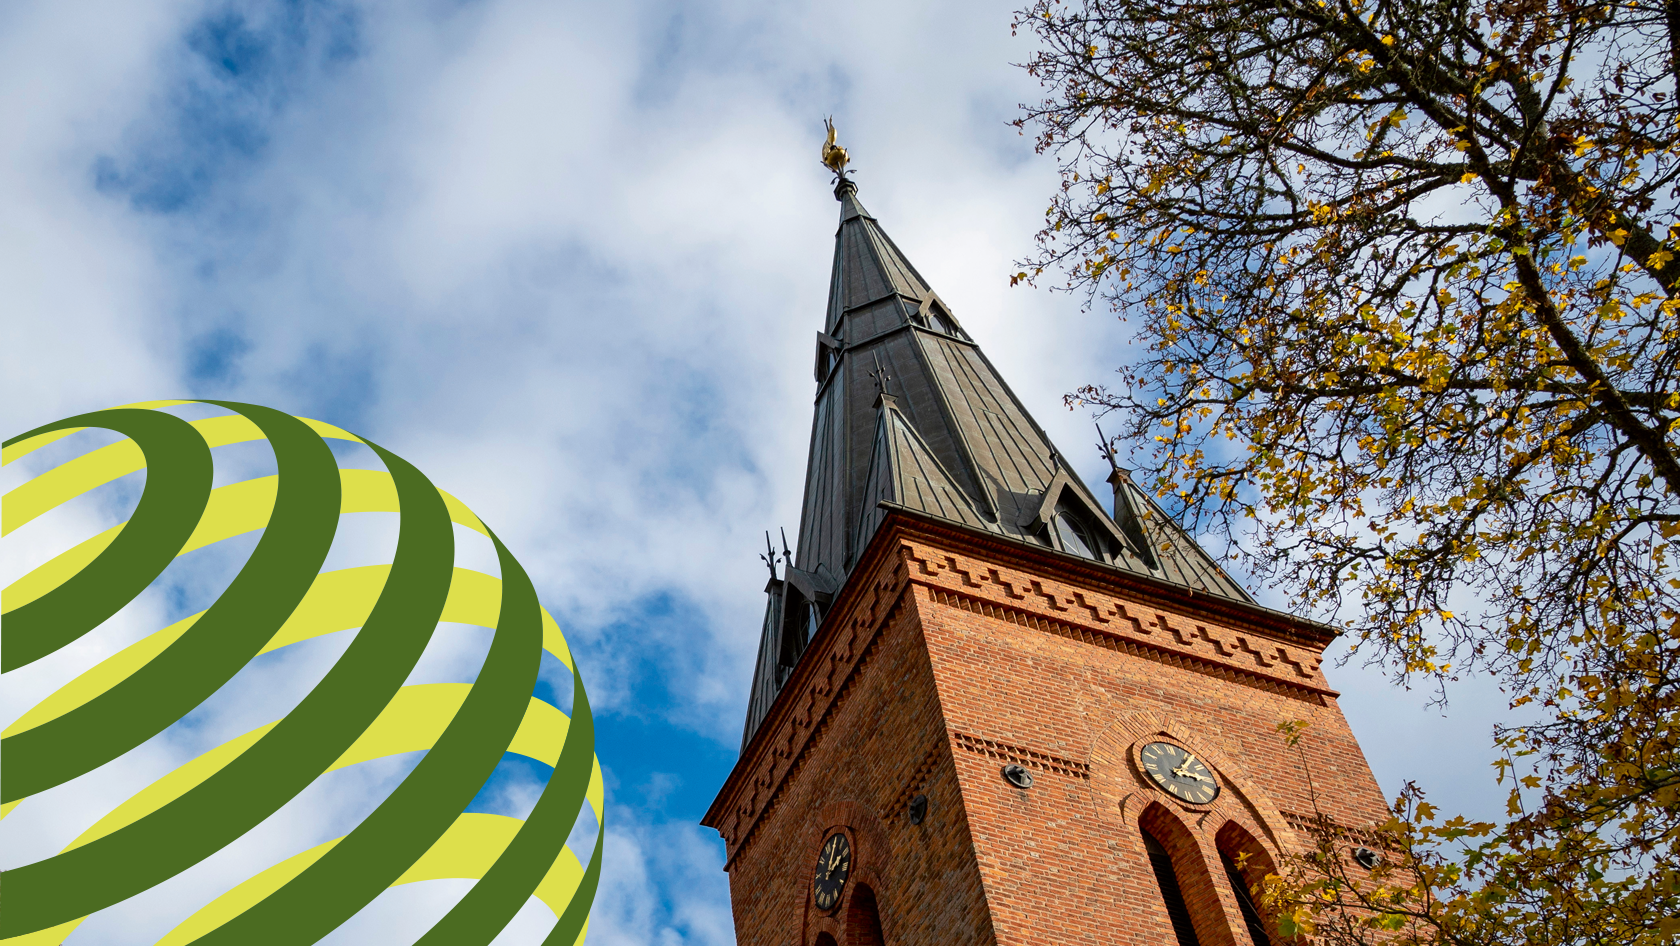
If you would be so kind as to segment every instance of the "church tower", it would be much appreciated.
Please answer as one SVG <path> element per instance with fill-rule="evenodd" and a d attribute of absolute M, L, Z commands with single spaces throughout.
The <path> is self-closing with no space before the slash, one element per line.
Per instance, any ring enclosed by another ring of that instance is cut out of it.
<path fill-rule="evenodd" d="M 1384 820 L 1383 797 L 1319 667 L 1332 630 L 1259 606 L 1117 466 L 1102 501 L 1072 471 L 957 318 L 858 200 L 856 186 L 842 174 L 835 192 L 841 206 L 828 308 L 814 348 L 815 406 L 798 547 L 772 578 L 739 760 L 702 822 L 724 836 L 737 938 L 741 946 L 932 946 L 936 944 L 1172 944 L 1176 946 L 1270 946 L 1276 927 L 1257 909 L 1249 887 L 1308 842 L 1303 829 L 1319 811 L 1348 826 Z M 1275 728 L 1287 719 L 1311 722 L 1299 747 L 1287 750 Z"/>

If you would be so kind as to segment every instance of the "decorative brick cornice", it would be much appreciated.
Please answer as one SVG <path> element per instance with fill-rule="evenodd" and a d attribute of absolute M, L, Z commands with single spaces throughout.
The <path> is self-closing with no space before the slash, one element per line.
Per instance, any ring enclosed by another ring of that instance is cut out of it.
<path fill-rule="evenodd" d="M 728 847 L 726 869 L 751 842 L 755 829 L 772 810 L 784 787 L 798 774 L 808 753 L 821 741 L 832 715 L 844 702 L 860 672 L 865 668 L 886 625 L 901 612 L 910 583 L 902 561 L 884 553 L 895 547 L 878 535 L 842 588 L 823 623 L 701 822 L 719 831 Z"/>
<path fill-rule="evenodd" d="M 858 674 L 867 663 L 880 637 L 880 629 L 899 612 L 900 607 L 892 607 L 879 623 L 869 629 L 867 641 L 845 672 L 839 687 L 826 685 L 830 677 L 809 686 L 798 703 L 802 710 L 783 720 L 776 740 L 758 761 L 750 793 L 723 824 L 715 825 L 724 837 L 729 854 L 725 867 L 748 847 L 758 826 L 774 809 L 784 787 L 797 777 L 809 752 L 816 747 L 827 732 L 832 715 L 845 701 Z M 828 662 L 837 672 L 843 662 L 832 653 Z"/>
<path fill-rule="evenodd" d="M 1235 682 L 1278 695 L 1322 706 L 1326 696 L 1337 696 L 1336 691 L 1308 684 L 1249 673 L 1232 666 L 1202 659 L 1200 655 L 1181 653 L 1128 639 L 1123 636 L 1105 631 L 1082 628 L 1015 608 L 990 603 L 977 598 L 937 589 L 929 589 L 934 600 L 945 605 L 1003 620 L 1054 635 L 1217 678 Z"/>
<path fill-rule="evenodd" d="M 1392 848 L 1392 843 L 1373 827 L 1348 826 L 1339 824 L 1326 816 L 1304 814 L 1282 809 L 1280 814 L 1287 825 L 1300 837 L 1310 843 L 1315 842 L 1321 833 L 1326 832 L 1339 839 L 1379 850 Z"/>
<path fill-rule="evenodd" d="M 1068 759 L 1032 749 L 951 730 L 952 742 L 957 748 L 992 759 L 1078 779 L 1089 780 L 1091 767 L 1086 763 Z"/>
<path fill-rule="evenodd" d="M 1020 573 L 1025 583 L 1015 589 L 1023 597 L 1031 591 L 1030 579 L 1050 573 L 1075 584 L 1127 599 L 1142 608 L 1170 610 L 1197 619 L 1263 635 L 1319 654 L 1340 634 L 1332 627 L 1249 602 L 1244 602 L 1133 573 L 1019 539 L 998 535 L 883 501 L 889 515 L 876 538 L 894 524 L 898 536 L 926 542 L 999 565 L 1008 565 Z"/>
<path fill-rule="evenodd" d="M 1335 696 L 1320 671 L 1321 650 L 1252 626 L 1237 628 L 1212 622 L 1191 624 L 1169 618 L 1164 609 L 1149 614 L 1106 588 L 1061 581 L 958 554 L 906 534 L 900 545 L 907 562 L 910 582 L 926 587 L 938 602 L 1092 644 L 1218 676 L 1280 694 L 1320 702 L 1322 696 Z"/>

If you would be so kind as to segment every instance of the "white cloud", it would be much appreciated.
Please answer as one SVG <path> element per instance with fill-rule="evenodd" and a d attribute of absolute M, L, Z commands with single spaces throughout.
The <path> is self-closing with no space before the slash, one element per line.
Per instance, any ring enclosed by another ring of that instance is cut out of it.
<path fill-rule="evenodd" d="M 150 331 L 167 290 L 140 222 L 89 188 L 94 150 L 110 130 L 131 121 L 155 75 L 157 49 L 171 40 L 193 4 L 15 3 L 0 14 L 0 125 L 5 129 L 7 159 L 0 163 L 0 200 L 8 210 L 0 219 L 0 274 L 7 288 L 0 357 L 7 394 L 0 415 L 11 433 L 81 410 L 149 397 L 167 396 L 177 382 L 159 348 L 169 343 Z"/>
<path fill-rule="evenodd" d="M 708 836 L 711 832 L 696 825 L 674 823 L 652 824 L 637 820 L 633 811 L 616 807 L 608 811 L 604 871 L 591 919 L 589 939 L 591 946 L 728 946 L 735 941 L 720 851 Z"/>

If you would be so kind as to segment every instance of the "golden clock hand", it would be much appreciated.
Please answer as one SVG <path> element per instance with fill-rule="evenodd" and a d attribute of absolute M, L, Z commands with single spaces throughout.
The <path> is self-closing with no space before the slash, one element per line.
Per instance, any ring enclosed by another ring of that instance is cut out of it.
<path fill-rule="evenodd" d="M 1187 766 L 1192 763 L 1201 764 L 1205 769 L 1205 764 L 1200 762 L 1193 754 L 1187 754 L 1187 756 L 1184 764 Z M 1203 781 L 1213 783 L 1213 779 L 1197 775 L 1197 778 Z"/>
<path fill-rule="evenodd" d="M 1179 777 L 1190 778 L 1204 782 L 1213 783 L 1212 779 L 1206 777 L 1191 771 L 1189 771 L 1182 767 L 1172 769 L 1172 774 Z"/>

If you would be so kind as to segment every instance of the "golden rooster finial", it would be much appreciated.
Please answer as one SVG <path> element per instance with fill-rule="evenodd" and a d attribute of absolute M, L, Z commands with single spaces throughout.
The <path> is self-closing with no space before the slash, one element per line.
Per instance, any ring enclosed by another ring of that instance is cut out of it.
<path fill-rule="evenodd" d="M 831 117 L 825 119 L 825 125 L 827 132 L 827 137 L 821 151 L 821 159 L 823 164 L 841 178 L 845 177 L 845 167 L 849 160 L 849 155 L 845 148 L 837 144 L 837 131 Z"/>

